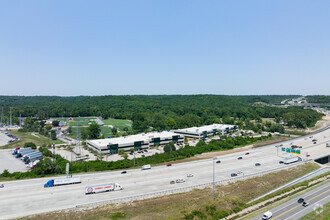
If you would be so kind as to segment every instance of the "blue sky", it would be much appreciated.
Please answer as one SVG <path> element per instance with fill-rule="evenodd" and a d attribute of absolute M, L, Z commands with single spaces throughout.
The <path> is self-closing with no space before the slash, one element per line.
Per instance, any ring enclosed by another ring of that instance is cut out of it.
<path fill-rule="evenodd" d="M 232 0 L 222 1 L 162 0 L 117 1 L 49 0 L 30 1 L 0 0 L 0 95 L 48 95 L 71 96 L 75 95 L 168 94 L 304 94 L 330 94 L 330 1 L 279 0 L 275 1 Z"/>

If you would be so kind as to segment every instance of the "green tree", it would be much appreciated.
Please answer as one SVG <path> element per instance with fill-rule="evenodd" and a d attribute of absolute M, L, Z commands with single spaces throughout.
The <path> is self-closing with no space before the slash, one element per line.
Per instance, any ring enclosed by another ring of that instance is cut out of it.
<path fill-rule="evenodd" d="M 24 148 L 29 147 L 33 148 L 31 149 L 35 149 L 38 147 L 32 142 L 27 142 L 24 144 Z"/>
<path fill-rule="evenodd" d="M 80 129 L 81 135 L 82 140 L 86 140 L 88 137 L 88 131 L 85 127 L 81 127 Z"/>
<path fill-rule="evenodd" d="M 72 127 L 70 125 L 67 130 L 68 135 L 69 134 L 72 134 Z"/>
<path fill-rule="evenodd" d="M 88 135 L 89 139 L 95 139 L 99 138 L 101 130 L 99 125 L 95 122 L 91 122 L 93 123 L 89 125 L 88 130 Z"/>
<path fill-rule="evenodd" d="M 48 132 L 51 130 L 52 126 L 50 125 L 46 125 L 45 128 Z"/>
<path fill-rule="evenodd" d="M 56 134 L 55 130 L 51 130 L 51 131 L 50 135 L 52 140 L 56 140 L 57 138 L 56 139 Z"/>
<path fill-rule="evenodd" d="M 125 152 L 126 151 L 122 149 L 121 148 L 118 152 L 119 155 L 123 155 Z"/>
<path fill-rule="evenodd" d="M 117 128 L 113 126 L 112 131 L 112 132 L 115 136 L 117 133 Z"/>
<path fill-rule="evenodd" d="M 176 149 L 173 142 L 169 142 L 171 143 L 165 145 L 164 148 L 164 152 L 169 153 L 170 153 L 176 150 Z"/>
<path fill-rule="evenodd" d="M 125 153 L 121 156 L 126 160 L 128 159 L 128 155 L 129 154 Z"/>
<path fill-rule="evenodd" d="M 52 124 L 54 127 L 58 127 L 59 125 L 59 121 L 58 120 L 54 120 L 53 119 Z"/>

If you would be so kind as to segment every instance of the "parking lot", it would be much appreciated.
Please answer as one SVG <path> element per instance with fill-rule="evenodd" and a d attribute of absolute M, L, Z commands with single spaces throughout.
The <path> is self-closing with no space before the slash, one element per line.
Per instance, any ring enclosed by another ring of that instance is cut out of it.
<path fill-rule="evenodd" d="M 0 146 L 3 146 L 9 144 L 7 143 L 13 142 L 17 140 L 18 140 L 18 138 L 10 134 L 9 132 L 5 131 L 1 131 L 0 134 Z"/>
<path fill-rule="evenodd" d="M 22 162 L 19 158 L 15 158 L 13 154 L 12 156 L 13 149 L 7 149 L 3 150 L 0 150 L 0 173 L 1 173 L 6 169 L 10 172 L 20 172 L 18 171 L 24 172 L 29 170 L 26 166 L 23 161 Z"/>

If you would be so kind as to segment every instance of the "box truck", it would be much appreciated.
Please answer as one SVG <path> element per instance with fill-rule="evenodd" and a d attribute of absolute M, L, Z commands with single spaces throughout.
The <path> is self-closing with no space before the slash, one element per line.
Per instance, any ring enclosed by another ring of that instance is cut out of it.
<path fill-rule="evenodd" d="M 52 187 L 56 186 L 72 184 L 76 184 L 81 183 L 80 177 L 75 177 L 77 178 L 70 178 L 60 179 L 50 180 L 45 184 L 44 185 L 45 189 L 47 187 Z"/>
<path fill-rule="evenodd" d="M 85 194 L 93 194 L 102 192 L 115 191 L 119 190 L 123 190 L 123 188 L 120 184 L 116 183 L 110 183 L 108 184 L 92 186 L 89 186 L 85 188 Z"/>
<path fill-rule="evenodd" d="M 143 170 L 151 169 L 151 165 L 149 163 L 148 165 L 144 165 L 140 168 Z"/>

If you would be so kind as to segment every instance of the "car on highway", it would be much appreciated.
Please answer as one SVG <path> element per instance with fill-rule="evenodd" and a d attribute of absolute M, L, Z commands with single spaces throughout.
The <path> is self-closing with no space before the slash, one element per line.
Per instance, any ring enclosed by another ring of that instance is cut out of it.
<path fill-rule="evenodd" d="M 167 167 L 172 166 L 172 164 L 168 164 L 166 165 Z"/>
<path fill-rule="evenodd" d="M 173 180 L 169 182 L 171 183 L 169 184 L 175 184 L 175 181 Z"/>
<path fill-rule="evenodd" d="M 297 202 L 299 203 L 303 203 L 304 201 L 304 199 L 303 198 L 299 198 Z"/>
<path fill-rule="evenodd" d="M 181 183 L 185 182 L 185 179 L 178 179 L 177 178 L 176 183 Z"/>
<path fill-rule="evenodd" d="M 272 218 L 272 212 L 268 211 L 264 213 L 262 219 L 264 219 L 264 220 Z"/>
<path fill-rule="evenodd" d="M 261 164 L 259 163 L 255 163 L 255 166 L 261 166 Z"/>
<path fill-rule="evenodd" d="M 219 160 L 217 161 L 215 162 L 217 163 L 221 163 L 221 161 Z"/>
<path fill-rule="evenodd" d="M 141 155 L 141 157 L 145 157 L 145 155 Z"/>
<path fill-rule="evenodd" d="M 0 188 L 4 188 L 4 185 L 2 184 L 0 184 Z"/>
<path fill-rule="evenodd" d="M 126 174 L 128 172 L 126 171 L 122 171 L 121 174 Z"/>
<path fill-rule="evenodd" d="M 238 175 L 235 173 L 231 173 L 231 177 L 234 177 Z"/>
<path fill-rule="evenodd" d="M 302 206 L 306 207 L 310 204 L 309 203 L 304 201 L 302 204 Z"/>
<path fill-rule="evenodd" d="M 191 174 L 187 174 L 187 177 L 193 177 L 195 175 Z"/>
<path fill-rule="evenodd" d="M 145 149 L 144 152 L 148 152 L 149 151 Z"/>
<path fill-rule="evenodd" d="M 239 160 L 244 159 L 241 157 L 236 158 Z"/>
<path fill-rule="evenodd" d="M 251 153 L 248 152 L 246 153 L 245 154 L 245 155 L 249 155 Z"/>
<path fill-rule="evenodd" d="M 317 144 L 316 140 L 314 143 L 313 141 L 313 144 Z"/>

